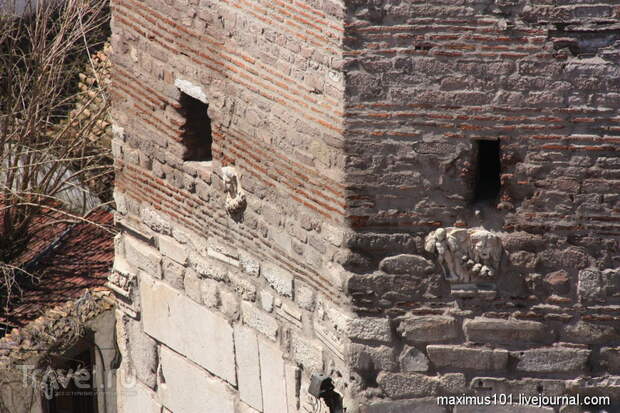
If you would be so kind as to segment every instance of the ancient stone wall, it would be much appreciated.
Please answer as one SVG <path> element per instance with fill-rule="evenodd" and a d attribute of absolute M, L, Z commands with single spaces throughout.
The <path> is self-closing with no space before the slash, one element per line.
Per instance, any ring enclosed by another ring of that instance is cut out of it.
<path fill-rule="evenodd" d="M 112 285 L 118 297 L 119 345 L 124 358 L 118 383 L 137 381 L 136 390 L 119 395 L 119 411 L 314 412 L 319 401 L 307 394 L 311 373 L 331 374 L 350 412 L 477 412 L 485 409 L 438 405 L 434 396 L 512 394 L 608 394 L 618 398 L 620 336 L 618 332 L 618 155 L 618 7 L 611 2 L 462 1 L 205 1 L 189 3 L 123 0 L 113 2 L 113 104 L 117 218 L 120 229 Z M 212 144 L 207 158 L 190 159 L 188 98 L 208 106 Z M 496 199 L 476 199 L 482 142 L 499 142 L 499 191 Z M 506 412 L 551 412 L 559 406 L 538 409 L 506 408 Z"/>
<path fill-rule="evenodd" d="M 432 394 L 603 394 L 618 399 L 615 355 L 618 350 L 618 228 L 618 170 L 620 60 L 619 9 L 616 2 L 528 1 L 436 1 L 350 2 L 345 37 L 347 174 L 347 186 L 357 193 L 347 204 L 349 221 L 357 233 L 346 241 L 352 251 L 344 265 L 354 273 L 347 287 L 357 311 L 378 323 L 388 323 L 393 335 L 380 342 L 354 338 L 360 348 L 356 368 L 367 385 L 369 395 L 405 400 Z M 474 194 L 478 167 L 477 141 L 500 141 L 501 188 L 496 200 L 477 200 Z M 415 401 L 383 404 L 373 411 L 408 411 L 419 404 Z"/>
<path fill-rule="evenodd" d="M 119 381 L 120 391 L 135 378 L 139 392 L 125 391 L 118 408 L 123 412 L 150 410 L 230 412 L 294 412 L 304 404 L 310 373 L 343 370 L 345 330 L 349 321 L 341 267 L 336 264 L 342 253 L 345 215 L 342 138 L 344 82 L 342 72 L 343 7 L 329 2 L 279 1 L 137 2 L 113 1 L 113 78 L 117 217 L 122 232 L 117 241 L 115 272 L 110 281 L 119 299 L 119 345 L 124 358 Z M 188 125 L 184 94 L 208 105 L 212 137 L 212 159 L 185 160 L 189 148 L 184 135 Z"/>

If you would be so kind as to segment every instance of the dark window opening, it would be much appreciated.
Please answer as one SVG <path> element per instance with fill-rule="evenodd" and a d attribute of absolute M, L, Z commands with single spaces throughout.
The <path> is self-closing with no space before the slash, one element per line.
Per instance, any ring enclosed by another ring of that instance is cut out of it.
<path fill-rule="evenodd" d="M 185 152 L 183 156 L 184 161 L 212 161 L 212 136 L 211 121 L 207 113 L 208 105 L 182 92 L 181 93 L 180 102 L 181 108 L 181 112 L 185 117 L 186 121 L 183 127 L 182 139 L 185 146 Z"/>
<path fill-rule="evenodd" d="M 53 364 L 54 368 L 48 371 L 47 378 L 52 394 L 44 399 L 44 413 L 97 413 L 98 411 L 95 382 L 94 379 L 94 362 L 92 349 L 88 349 L 70 357 L 65 357 Z M 77 372 L 74 377 L 72 373 Z"/>
<path fill-rule="evenodd" d="M 497 199 L 499 195 L 501 186 L 500 179 L 501 170 L 500 155 L 500 144 L 499 140 L 476 140 L 477 152 L 477 167 L 475 184 L 474 201 L 493 201 Z"/>

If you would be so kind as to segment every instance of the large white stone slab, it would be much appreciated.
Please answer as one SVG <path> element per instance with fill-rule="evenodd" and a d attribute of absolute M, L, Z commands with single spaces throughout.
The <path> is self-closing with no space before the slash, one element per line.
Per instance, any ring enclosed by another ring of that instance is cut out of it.
<path fill-rule="evenodd" d="M 269 342 L 263 340 L 259 340 L 259 345 L 260 363 L 264 413 L 287 413 L 288 409 L 287 402 L 287 393 L 285 377 L 283 354 L 278 346 Z"/>
<path fill-rule="evenodd" d="M 146 413 L 161 413 L 161 405 L 157 402 L 155 393 L 145 386 L 139 384 L 135 379 L 136 378 L 119 377 L 118 384 L 118 396 L 117 403 L 118 413 L 133 413 L 137 412 Z M 123 369 L 119 369 L 120 374 L 124 374 Z"/>
<path fill-rule="evenodd" d="M 223 381 L 211 377 L 203 370 L 189 362 L 181 356 L 162 346 L 160 354 L 161 370 L 163 381 L 160 380 L 158 389 L 162 404 L 175 413 L 234 413 L 234 394 Z M 141 413 L 141 410 L 135 410 L 134 413 Z"/>
<path fill-rule="evenodd" d="M 255 409 L 262 411 L 263 407 L 263 401 L 260 372 L 259 350 L 256 331 L 241 325 L 236 325 L 234 330 L 235 344 L 237 351 L 238 385 L 241 400 Z"/>
<path fill-rule="evenodd" d="M 222 378 L 232 384 L 236 386 L 235 361 L 233 335 L 233 329 L 225 318 L 197 303 L 166 284 L 147 276 L 142 276 L 140 284 L 143 322 L 144 330 L 149 335 L 187 357 L 212 373 Z"/>

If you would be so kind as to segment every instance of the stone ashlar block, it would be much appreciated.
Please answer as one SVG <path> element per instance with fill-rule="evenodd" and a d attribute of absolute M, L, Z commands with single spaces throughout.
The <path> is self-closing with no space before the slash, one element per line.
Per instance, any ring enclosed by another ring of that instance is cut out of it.
<path fill-rule="evenodd" d="M 275 318 L 260 310 L 255 306 L 248 302 L 242 300 L 241 305 L 241 310 L 243 322 L 247 325 L 257 330 L 272 340 L 276 341 L 279 325 Z"/>
<path fill-rule="evenodd" d="M 208 375 L 198 367 L 170 349 L 162 346 L 160 351 L 161 369 L 160 381 L 158 385 L 158 392 L 161 402 L 173 412 L 202 412 L 225 413 L 234 412 L 234 401 L 235 397 L 233 393 L 224 382 Z M 140 412 L 144 410 L 138 409 L 133 412 Z"/>
<path fill-rule="evenodd" d="M 255 331 L 245 326 L 236 325 L 234 329 L 235 346 L 237 350 L 237 357 L 238 386 L 241 400 L 257 410 L 262 411 L 263 407 L 263 401 L 260 368 L 259 352 L 257 335 Z"/>
<path fill-rule="evenodd" d="M 444 342 L 452 340 L 458 337 L 458 331 L 456 319 L 450 316 L 429 315 L 423 316 L 410 316 L 402 320 L 399 325 L 397 330 L 408 343 L 423 343 Z"/>
<path fill-rule="evenodd" d="M 620 347 L 603 347 L 600 351 L 600 358 L 602 366 L 609 372 L 614 374 L 620 373 Z"/>
<path fill-rule="evenodd" d="M 286 385 L 283 354 L 277 345 L 259 339 L 259 352 L 264 413 L 282 413 L 288 411 L 286 392 Z"/>
<path fill-rule="evenodd" d="M 129 358 L 132 366 L 137 378 L 146 385 L 151 388 L 155 388 L 156 382 L 156 373 L 158 361 L 157 357 L 156 342 L 150 337 L 142 332 L 139 322 L 129 319 L 125 319 L 125 329 L 127 333 L 128 341 Z"/>
<path fill-rule="evenodd" d="M 394 256 L 385 258 L 379 263 L 379 269 L 388 274 L 409 274 L 422 276 L 431 273 L 434 268 L 434 264 L 423 257 L 418 255 L 404 254 Z"/>
<path fill-rule="evenodd" d="M 553 341 L 554 335 L 541 323 L 533 321 L 495 319 L 480 317 L 465 321 L 464 326 L 465 335 L 469 341 L 483 343 L 513 344 L 514 343 L 545 343 Z"/>
<path fill-rule="evenodd" d="M 502 370 L 507 367 L 509 351 L 501 349 L 492 350 L 488 349 L 472 348 L 462 346 L 440 345 L 428 345 L 426 349 L 429 357 L 432 362 L 437 368 L 441 368 L 473 370 Z"/>
<path fill-rule="evenodd" d="M 232 384 L 236 385 L 235 362 L 232 327 L 224 317 L 198 304 L 178 291 L 159 281 L 143 276 L 141 284 L 141 296 L 143 324 L 144 330 L 149 335 L 190 359 L 211 372 Z"/>
<path fill-rule="evenodd" d="M 591 351 L 582 349 L 554 347 L 555 348 L 545 348 L 535 349 L 518 352 L 512 352 L 510 355 L 518 360 L 516 367 L 517 371 L 532 373 L 575 373 L 584 371 Z"/>
<path fill-rule="evenodd" d="M 564 325 L 560 332 L 560 337 L 562 341 L 585 344 L 602 344 L 618 342 L 620 338 L 614 328 L 610 326 L 594 324 L 588 322 L 580 321 L 574 324 Z"/>
<path fill-rule="evenodd" d="M 385 318 L 356 318 L 349 321 L 347 325 L 347 332 L 350 339 L 364 341 L 376 341 L 386 343 L 390 343 L 392 339 L 392 335 L 390 325 L 390 320 Z"/>
<path fill-rule="evenodd" d="M 289 273 L 283 269 L 271 264 L 263 264 L 262 274 L 265 278 L 271 287 L 279 294 L 286 297 L 293 298 L 293 276 Z"/>
<path fill-rule="evenodd" d="M 403 372 L 424 372 L 428 371 L 429 365 L 429 361 L 425 354 L 414 347 L 406 346 L 399 357 L 400 366 Z"/>
<path fill-rule="evenodd" d="M 188 254 L 187 247 L 178 242 L 174 238 L 163 235 L 159 235 L 158 238 L 158 246 L 161 253 L 166 256 L 173 260 L 182 265 L 186 264 L 188 258 Z"/>
<path fill-rule="evenodd" d="M 462 394 L 466 387 L 464 374 L 458 373 L 452 373 L 439 376 L 429 376 L 418 373 L 402 373 L 380 372 L 377 378 L 377 383 L 390 398 L 400 399 L 404 398 L 425 397 L 438 394 Z"/>
<path fill-rule="evenodd" d="M 125 236 L 124 240 L 126 259 L 130 264 L 141 269 L 153 277 L 162 278 L 162 259 L 161 255 L 157 250 L 146 243 L 129 236 Z"/>

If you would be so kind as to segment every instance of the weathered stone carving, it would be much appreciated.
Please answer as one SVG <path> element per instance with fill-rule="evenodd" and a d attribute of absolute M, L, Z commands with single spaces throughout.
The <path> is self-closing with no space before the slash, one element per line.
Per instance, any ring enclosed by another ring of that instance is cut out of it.
<path fill-rule="evenodd" d="M 228 213 L 232 216 L 236 216 L 243 212 L 246 206 L 246 199 L 240 184 L 236 170 L 233 166 L 222 167 L 222 175 L 226 196 L 225 207 Z"/>
<path fill-rule="evenodd" d="M 467 283 L 481 281 L 491 281 L 495 276 L 499 268 L 503 249 L 500 238 L 494 233 L 483 229 L 467 229 L 452 227 L 440 228 L 432 232 L 426 237 L 425 244 L 426 251 L 437 254 L 439 263 L 443 270 L 446 279 L 452 283 Z"/>

